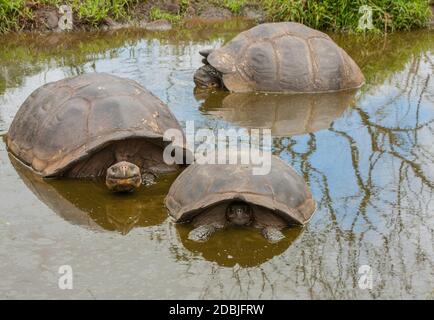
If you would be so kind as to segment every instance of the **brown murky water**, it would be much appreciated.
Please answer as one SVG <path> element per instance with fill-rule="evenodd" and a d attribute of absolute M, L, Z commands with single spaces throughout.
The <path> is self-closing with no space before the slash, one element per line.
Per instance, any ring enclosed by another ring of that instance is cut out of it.
<path fill-rule="evenodd" d="M 163 199 L 175 176 L 165 176 L 158 184 L 129 196 L 118 196 L 108 193 L 101 182 L 52 180 L 44 181 L 16 163 L 8 155 L 4 143 L 0 140 L 0 298 L 280 298 L 411 298 L 434 299 L 434 146 L 434 32 L 428 30 L 378 37 L 330 35 L 360 64 L 368 83 L 354 95 L 327 95 L 288 97 L 269 95 L 238 95 L 223 93 L 205 94 L 195 91 L 191 75 L 200 63 L 199 49 L 219 46 L 248 26 L 235 21 L 218 27 L 197 26 L 167 33 L 149 33 L 130 31 L 61 35 L 9 35 L 0 38 L 0 133 L 5 134 L 19 106 L 32 91 L 44 83 L 87 72 L 107 72 L 136 80 L 166 102 L 181 122 L 194 119 L 196 128 L 243 127 L 271 128 L 273 135 L 273 152 L 290 164 L 308 181 L 318 203 L 318 210 L 308 226 L 286 230 L 286 240 L 271 246 L 253 230 L 230 230 L 218 233 L 206 244 L 197 244 L 186 239 L 190 226 L 172 224 L 163 206 Z M 74 271 L 74 290 L 58 289 L 59 266 L 68 264 Z M 373 273 L 373 288 L 365 291 L 358 286 L 360 265 L 370 265 Z"/>

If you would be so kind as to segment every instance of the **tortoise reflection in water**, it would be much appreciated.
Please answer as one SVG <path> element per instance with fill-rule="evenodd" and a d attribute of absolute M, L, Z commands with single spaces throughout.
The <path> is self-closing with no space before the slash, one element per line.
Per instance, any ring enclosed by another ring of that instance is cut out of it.
<path fill-rule="evenodd" d="M 298 23 L 290 22 L 261 24 L 241 33 L 221 48 L 214 50 L 204 50 L 199 53 L 203 56 L 204 65 L 197 70 L 193 78 L 198 87 L 223 87 L 232 92 L 252 92 L 256 91 L 279 92 L 297 92 L 297 93 L 338 91 L 357 88 L 364 84 L 364 76 L 357 65 L 346 52 L 335 43 L 328 35 Z"/>
<path fill-rule="evenodd" d="M 176 177 L 176 173 L 170 173 L 159 178 L 158 183 L 152 185 L 147 188 L 140 188 L 136 192 L 125 195 L 110 194 L 102 182 L 80 181 L 76 179 L 45 179 L 25 167 L 12 154 L 9 157 L 13 166 L 21 179 L 37 198 L 50 208 L 53 212 L 71 224 L 95 231 L 101 232 L 114 231 L 124 235 L 128 233 L 134 228 L 161 225 L 167 218 L 167 213 L 164 209 L 164 198 L 170 185 Z"/>
<path fill-rule="evenodd" d="M 266 175 L 252 175 L 252 165 L 230 164 L 201 164 L 195 163 L 189 166 L 173 183 L 165 200 L 169 213 L 177 222 L 192 222 L 195 228 L 189 235 L 189 239 L 197 241 L 206 241 L 214 232 L 227 226 L 248 226 L 259 228 L 263 236 L 271 242 L 278 242 L 284 237 L 280 230 L 292 224 L 303 225 L 309 221 L 315 210 L 316 204 L 308 187 L 303 180 L 291 167 L 275 156 L 271 157 L 271 171 Z"/>
<path fill-rule="evenodd" d="M 83 178 L 105 176 L 107 187 L 114 191 L 131 191 L 140 186 L 142 182 L 151 183 L 158 173 L 177 170 L 177 165 L 167 165 L 163 160 L 163 149 L 169 142 L 163 141 L 164 130 L 172 128 L 182 131 L 176 119 L 165 104 L 136 82 L 107 74 L 86 74 L 46 84 L 33 92 L 22 105 L 11 124 L 7 139 L 7 147 L 18 159 L 44 177 L 60 177 Z"/>
<path fill-rule="evenodd" d="M 216 263 L 220 266 L 231 267 L 238 265 L 242 267 L 254 267 L 262 264 L 281 255 L 301 236 L 306 229 L 300 226 L 293 226 L 282 231 L 286 237 L 277 243 L 271 245 L 261 234 L 254 229 L 248 228 L 228 227 L 222 232 L 216 232 L 207 242 L 196 241 L 192 241 L 188 238 L 191 228 L 185 224 L 170 224 L 175 230 L 177 236 L 170 238 L 174 247 L 178 249 L 178 254 L 182 256 L 183 249 L 189 250 L 183 255 L 188 259 L 188 252 L 198 255 L 205 260 Z"/>
<path fill-rule="evenodd" d="M 246 128 L 265 128 L 270 129 L 273 136 L 284 137 L 315 132 L 321 130 L 328 129 L 333 121 L 340 117 L 352 104 L 357 91 L 353 90 L 348 90 L 343 92 L 329 93 L 303 94 L 275 94 L 235 93 L 219 92 L 211 93 L 206 90 L 201 90 L 195 89 L 194 93 L 197 100 L 202 101 L 200 111 L 206 114 L 212 115 L 239 126 Z"/>

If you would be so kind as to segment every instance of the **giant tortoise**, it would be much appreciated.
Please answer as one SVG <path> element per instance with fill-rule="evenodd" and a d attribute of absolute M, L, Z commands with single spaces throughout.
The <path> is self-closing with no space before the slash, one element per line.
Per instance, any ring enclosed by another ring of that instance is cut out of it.
<path fill-rule="evenodd" d="M 241 33 L 221 48 L 214 50 L 204 50 L 199 52 L 203 57 L 204 65 L 197 70 L 193 78 L 198 87 L 223 87 L 233 92 L 248 92 L 255 91 L 278 92 L 323 92 L 338 91 L 360 87 L 364 82 L 364 77 L 358 66 L 346 52 L 341 48 L 326 34 L 295 22 L 278 22 L 261 24 Z"/>
<path fill-rule="evenodd" d="M 252 170 L 253 164 L 200 164 L 196 162 L 191 165 L 181 173 L 172 185 L 165 200 L 166 206 L 170 215 L 174 218 L 175 222 L 192 222 L 195 228 L 189 235 L 189 240 L 204 241 L 214 232 L 227 226 L 252 226 L 260 229 L 263 236 L 271 242 L 278 242 L 284 237 L 280 230 L 291 224 L 300 225 L 307 223 L 315 211 L 316 205 L 309 188 L 304 181 L 291 167 L 275 156 L 270 156 L 271 161 L 270 172 L 265 175 L 254 175 Z"/>
<path fill-rule="evenodd" d="M 114 191 L 132 191 L 146 181 L 151 182 L 157 173 L 177 170 L 177 165 L 168 165 L 163 160 L 163 150 L 170 142 L 163 140 L 164 131 L 171 128 L 182 130 L 178 122 L 167 106 L 151 93 L 134 81 L 107 74 L 86 74 L 68 78 L 46 84 L 34 91 L 20 107 L 10 127 L 7 137 L 7 145 L 11 153 L 25 164 L 44 177 L 62 177 L 83 178 L 105 176 L 108 188 Z"/>

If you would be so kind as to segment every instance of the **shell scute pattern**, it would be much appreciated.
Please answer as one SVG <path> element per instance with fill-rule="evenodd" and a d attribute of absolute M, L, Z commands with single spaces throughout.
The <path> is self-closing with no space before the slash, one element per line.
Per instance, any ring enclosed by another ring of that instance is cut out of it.
<path fill-rule="evenodd" d="M 320 92 L 337 91 L 358 88 L 363 84 L 364 78 L 359 68 L 343 49 L 336 45 L 328 35 L 300 24 L 291 22 L 282 22 L 280 23 L 270 23 L 259 25 L 241 33 L 224 46 L 213 51 L 208 57 L 208 62 L 223 74 L 223 81 L 228 90 L 236 92 L 258 91 L 281 92 Z"/>
<path fill-rule="evenodd" d="M 226 201 L 239 200 L 266 208 L 288 221 L 304 224 L 309 220 L 315 210 L 315 203 L 308 187 L 300 176 L 294 170 L 281 160 L 272 155 L 270 174 L 264 175 L 252 175 L 252 165 L 227 164 L 211 165 L 202 165 L 195 163 L 191 165 L 181 173 L 172 185 L 166 198 L 166 205 L 171 216 L 178 222 L 188 221 L 205 209 Z"/>
<path fill-rule="evenodd" d="M 151 139 L 159 143 L 163 146 L 169 143 L 163 142 L 162 136 L 164 131 L 170 128 L 181 129 L 176 119 L 165 104 L 152 94 L 134 81 L 107 74 L 86 74 L 53 82 L 42 86 L 31 94 L 21 106 L 12 123 L 7 138 L 7 144 L 10 151 L 24 163 L 32 166 L 34 170 L 44 176 L 50 176 L 57 175 L 66 170 L 68 166 L 100 149 L 112 141 L 141 137 Z"/>

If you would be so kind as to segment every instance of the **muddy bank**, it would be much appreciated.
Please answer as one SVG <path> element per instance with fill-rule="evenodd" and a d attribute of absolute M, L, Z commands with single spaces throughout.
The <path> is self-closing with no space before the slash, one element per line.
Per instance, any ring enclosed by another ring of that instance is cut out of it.
<path fill-rule="evenodd" d="M 10 31 L 26 31 L 45 32 L 75 31 L 108 30 L 127 28 L 140 28 L 151 31 L 169 31 L 173 26 L 188 25 L 194 25 L 202 23 L 214 23 L 228 20 L 236 17 L 243 19 L 255 21 L 259 23 L 266 20 L 266 13 L 258 4 L 244 4 L 236 9 L 236 13 L 224 6 L 223 2 L 215 1 L 210 2 L 199 0 L 192 1 L 174 0 L 152 0 L 144 2 L 139 2 L 129 6 L 122 7 L 123 13 L 115 14 L 115 8 L 94 8 L 93 16 L 82 8 L 70 6 L 66 8 L 49 4 L 42 4 L 38 2 L 27 2 L 21 11 L 25 13 L 18 13 L 16 24 L 12 25 L 9 30 L 3 30 L 3 33 Z M 100 9 L 101 13 L 96 12 Z"/>

